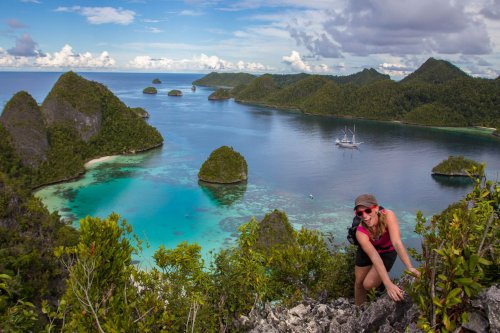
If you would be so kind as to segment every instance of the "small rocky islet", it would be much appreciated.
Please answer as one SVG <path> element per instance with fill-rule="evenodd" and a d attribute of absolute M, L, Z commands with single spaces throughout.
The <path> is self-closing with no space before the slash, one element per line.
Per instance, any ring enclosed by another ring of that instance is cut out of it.
<path fill-rule="evenodd" d="M 477 171 L 480 167 L 480 163 L 474 160 L 468 159 L 463 156 L 449 156 L 448 159 L 441 162 L 432 169 L 432 175 L 438 176 L 457 177 L 461 177 L 478 176 L 478 174 L 469 174 L 466 170 L 472 170 L 473 167 Z"/>
<path fill-rule="evenodd" d="M 220 88 L 216 90 L 216 91 L 209 95 L 208 100 L 226 100 L 231 98 L 230 90 L 228 89 Z"/>
<path fill-rule="evenodd" d="M 143 93 L 146 94 L 157 94 L 158 91 L 157 90 L 155 87 L 146 87 L 145 89 L 144 87 Z"/>
<path fill-rule="evenodd" d="M 248 176 L 248 166 L 245 158 L 231 147 L 225 146 L 221 146 L 213 151 L 208 158 L 202 165 L 198 174 L 198 177 L 200 181 L 211 183 L 226 184 L 230 184 L 239 183 L 247 180 Z"/>
<path fill-rule="evenodd" d="M 170 96 L 179 97 L 183 95 L 181 91 L 176 89 L 175 89 L 168 91 L 168 96 Z"/>

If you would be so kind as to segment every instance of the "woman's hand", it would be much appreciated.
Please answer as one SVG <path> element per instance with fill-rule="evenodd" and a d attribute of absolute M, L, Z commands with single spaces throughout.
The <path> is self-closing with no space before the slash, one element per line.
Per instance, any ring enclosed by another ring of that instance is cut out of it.
<path fill-rule="evenodd" d="M 416 268 L 412 267 L 407 270 L 414 275 L 418 278 L 419 278 L 421 274 L 420 273 Z"/>
<path fill-rule="evenodd" d="M 393 283 L 391 281 L 390 285 L 386 286 L 387 293 L 391 299 L 395 301 L 399 301 L 403 300 L 404 296 L 403 291 L 397 286 Z"/>

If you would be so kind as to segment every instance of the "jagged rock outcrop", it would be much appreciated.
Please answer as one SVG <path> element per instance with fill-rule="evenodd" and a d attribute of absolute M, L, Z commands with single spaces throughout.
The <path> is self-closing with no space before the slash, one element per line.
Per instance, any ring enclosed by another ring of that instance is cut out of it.
<path fill-rule="evenodd" d="M 100 131 L 102 123 L 102 110 L 105 101 L 104 97 L 109 94 L 109 90 L 104 86 L 96 82 L 89 81 L 71 71 L 62 75 L 58 80 L 44 101 L 41 108 L 48 125 L 60 124 L 65 126 L 69 126 L 77 131 L 83 141 L 88 142 L 90 138 Z"/>
<path fill-rule="evenodd" d="M 22 91 L 15 94 L 6 105 L 0 117 L 0 122 L 10 134 L 16 152 L 25 166 L 35 167 L 47 159 L 47 152 L 49 148 L 48 137 L 44 122 L 43 116 L 37 103 L 29 93 Z"/>
<path fill-rule="evenodd" d="M 284 247 L 290 244 L 294 241 L 293 234 L 293 228 L 289 222 L 286 214 L 278 210 L 276 210 L 266 215 L 259 223 L 259 228 L 255 247 L 264 253 L 266 253 L 273 248 L 282 246 Z"/>
<path fill-rule="evenodd" d="M 242 316 L 239 322 L 241 328 L 253 333 L 283 333 L 287 332 L 308 333 L 369 333 L 373 332 L 386 333 L 406 332 L 410 333 L 422 332 L 417 326 L 419 312 L 417 307 L 407 294 L 401 302 L 394 302 L 386 294 L 372 303 L 357 308 L 352 300 L 341 298 L 327 304 L 312 300 L 305 300 L 300 304 L 290 309 L 278 307 L 272 307 L 267 303 L 262 311 L 253 310 L 248 317 Z M 469 331 L 479 333 L 491 332 L 500 333 L 500 287 L 495 284 L 479 295 L 473 303 L 474 307 L 469 313 L 469 322 L 462 327 Z M 407 283 L 411 278 L 404 277 L 399 284 Z"/>

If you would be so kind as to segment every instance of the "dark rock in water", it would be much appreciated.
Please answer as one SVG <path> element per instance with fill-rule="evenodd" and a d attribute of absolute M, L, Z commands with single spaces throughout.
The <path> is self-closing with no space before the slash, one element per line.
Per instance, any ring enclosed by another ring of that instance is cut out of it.
<path fill-rule="evenodd" d="M 162 83 L 160 79 L 158 78 L 156 78 L 152 80 L 152 83 L 155 84 L 161 84 Z"/>
<path fill-rule="evenodd" d="M 203 164 L 198 174 L 199 180 L 211 183 L 229 184 L 241 182 L 247 180 L 248 176 L 248 168 L 247 163 L 243 156 L 239 152 L 234 151 L 232 147 L 222 146 L 212 152 L 207 160 Z"/>
<path fill-rule="evenodd" d="M 22 91 L 15 94 L 7 103 L 0 117 L 0 122 L 10 134 L 16 152 L 25 166 L 36 167 L 42 162 L 47 160 L 47 154 L 49 147 L 47 131 L 44 124 L 44 119 L 41 111 L 37 103 L 29 93 Z"/>

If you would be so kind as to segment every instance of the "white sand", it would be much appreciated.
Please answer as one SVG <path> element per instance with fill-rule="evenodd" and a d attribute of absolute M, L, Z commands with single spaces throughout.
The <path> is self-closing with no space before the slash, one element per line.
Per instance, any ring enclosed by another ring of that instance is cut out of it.
<path fill-rule="evenodd" d="M 114 155 L 110 156 L 106 156 L 91 160 L 84 164 L 84 167 L 87 168 L 94 164 L 106 161 L 108 161 L 114 158 L 120 156 L 118 155 Z"/>

